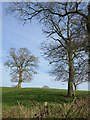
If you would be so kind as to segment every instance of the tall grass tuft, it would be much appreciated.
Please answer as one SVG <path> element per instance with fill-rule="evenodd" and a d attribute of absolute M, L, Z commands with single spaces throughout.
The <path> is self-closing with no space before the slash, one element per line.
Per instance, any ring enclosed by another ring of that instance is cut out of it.
<path fill-rule="evenodd" d="M 90 117 L 88 105 L 88 100 L 84 99 L 81 99 L 79 100 L 75 98 L 72 102 L 68 103 L 62 103 L 64 104 L 56 103 L 48 103 L 46 102 L 42 104 L 44 105 L 41 105 L 41 104 L 37 102 L 37 103 L 34 101 L 32 101 L 32 105 L 30 107 L 26 107 L 18 102 L 17 101 L 17 105 L 11 107 L 7 110 L 3 110 L 3 118 L 9 118 L 7 117 L 12 118 L 86 118 Z"/>

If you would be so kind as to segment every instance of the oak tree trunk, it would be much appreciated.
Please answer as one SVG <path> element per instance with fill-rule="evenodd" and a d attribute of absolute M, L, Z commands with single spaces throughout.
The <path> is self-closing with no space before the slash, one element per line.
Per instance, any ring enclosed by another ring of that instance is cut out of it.
<path fill-rule="evenodd" d="M 22 78 L 22 74 L 23 70 L 22 72 L 22 67 L 20 67 L 19 74 L 19 80 L 17 85 L 16 86 L 17 88 L 21 88 Z"/>
<path fill-rule="evenodd" d="M 71 50 L 68 55 L 69 59 L 69 74 L 68 87 L 68 96 L 71 97 L 75 95 L 73 87 L 74 83 L 74 63 L 72 57 L 73 54 Z"/>
<path fill-rule="evenodd" d="M 74 89 L 77 90 L 77 86 L 74 81 Z"/>
<path fill-rule="evenodd" d="M 89 2 L 88 9 L 88 15 L 87 24 L 87 28 L 88 40 L 87 50 L 88 52 L 88 79 L 90 82 L 90 4 Z"/>

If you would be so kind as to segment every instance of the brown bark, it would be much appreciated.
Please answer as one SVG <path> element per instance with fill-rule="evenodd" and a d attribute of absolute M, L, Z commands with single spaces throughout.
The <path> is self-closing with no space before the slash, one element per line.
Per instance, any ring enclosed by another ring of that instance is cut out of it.
<path fill-rule="evenodd" d="M 22 75 L 23 71 L 22 72 L 22 67 L 20 67 L 19 74 L 19 80 L 17 85 L 16 86 L 17 88 L 21 88 L 22 79 Z"/>
<path fill-rule="evenodd" d="M 74 86 L 75 90 L 77 90 L 77 86 L 74 81 Z"/>
<path fill-rule="evenodd" d="M 16 88 L 21 88 L 21 83 L 23 82 L 18 82 L 18 85 L 17 83 Z"/>
<path fill-rule="evenodd" d="M 68 55 L 69 59 L 69 74 L 68 87 L 68 96 L 71 97 L 75 95 L 73 87 L 74 83 L 74 63 L 72 57 L 73 54 L 72 51 L 69 51 Z"/>
<path fill-rule="evenodd" d="M 87 22 L 87 29 L 88 39 L 88 43 L 87 50 L 89 55 L 88 56 L 88 79 L 90 82 L 90 4 L 89 2 L 88 9 L 88 15 L 87 19 L 88 17 Z"/>

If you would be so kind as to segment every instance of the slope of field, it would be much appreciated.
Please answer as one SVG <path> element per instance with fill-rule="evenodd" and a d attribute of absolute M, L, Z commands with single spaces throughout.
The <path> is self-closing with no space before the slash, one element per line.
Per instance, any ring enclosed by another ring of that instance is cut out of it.
<path fill-rule="evenodd" d="M 70 105 L 74 99 L 77 99 L 79 102 L 81 99 L 81 104 L 90 96 L 90 92 L 86 91 L 76 91 L 76 98 L 68 98 L 67 95 L 67 90 L 54 89 L 46 88 L 2 88 L 2 108 L 4 112 L 3 113 L 6 118 L 6 112 L 9 116 L 8 110 L 10 111 L 11 108 L 19 105 L 20 108 L 20 105 L 24 107 L 26 107 L 23 109 L 25 110 L 25 108 L 31 108 L 30 109 L 36 106 L 40 106 L 37 109 L 41 108 L 44 104 L 46 102 L 54 109 L 54 113 L 55 113 L 55 109 L 59 109 L 58 106 L 59 105 L 64 105 L 64 107 L 63 108 L 68 105 L 69 107 L 67 107 L 66 111 L 70 110 L 69 109 Z M 56 113 L 54 117 L 57 117 L 55 118 L 59 117 L 59 114 L 56 116 Z M 52 115 L 50 113 L 49 118 L 50 116 L 51 115 L 53 117 L 54 114 Z M 15 112 L 14 116 L 14 118 L 16 114 Z M 34 112 L 35 114 L 35 111 Z M 65 114 L 66 116 L 66 113 Z"/>
<path fill-rule="evenodd" d="M 3 108 L 5 107 L 9 107 L 13 105 L 17 104 L 17 102 L 21 103 L 27 106 L 29 105 L 30 107 L 30 102 L 33 101 L 39 102 L 42 103 L 47 101 L 48 102 L 67 102 L 67 99 L 65 99 L 66 94 L 66 90 L 51 89 L 41 88 L 20 88 L 22 89 L 18 88 L 20 89 L 16 88 L 3 88 L 2 90 L 2 94 Z"/>

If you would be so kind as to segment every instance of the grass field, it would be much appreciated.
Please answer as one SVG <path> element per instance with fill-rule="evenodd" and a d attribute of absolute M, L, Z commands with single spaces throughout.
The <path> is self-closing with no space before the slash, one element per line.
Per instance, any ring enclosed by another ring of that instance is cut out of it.
<path fill-rule="evenodd" d="M 45 88 L 2 88 L 2 113 L 3 117 L 8 117 L 19 118 L 23 117 L 27 118 L 39 116 L 40 118 L 41 112 L 42 110 L 43 112 L 45 102 L 47 102 L 48 109 L 49 113 L 48 115 L 44 114 L 44 115 L 45 116 L 41 115 L 46 118 L 47 117 L 53 118 L 53 117 L 57 118 L 70 117 L 88 117 L 88 99 L 90 96 L 90 92 L 86 91 L 76 91 L 76 97 L 74 98 L 68 98 L 67 96 L 67 92 L 68 91 L 64 90 Z M 80 112 L 80 114 L 77 113 Z M 0 90 L 1 92 L 1 88 Z"/>

